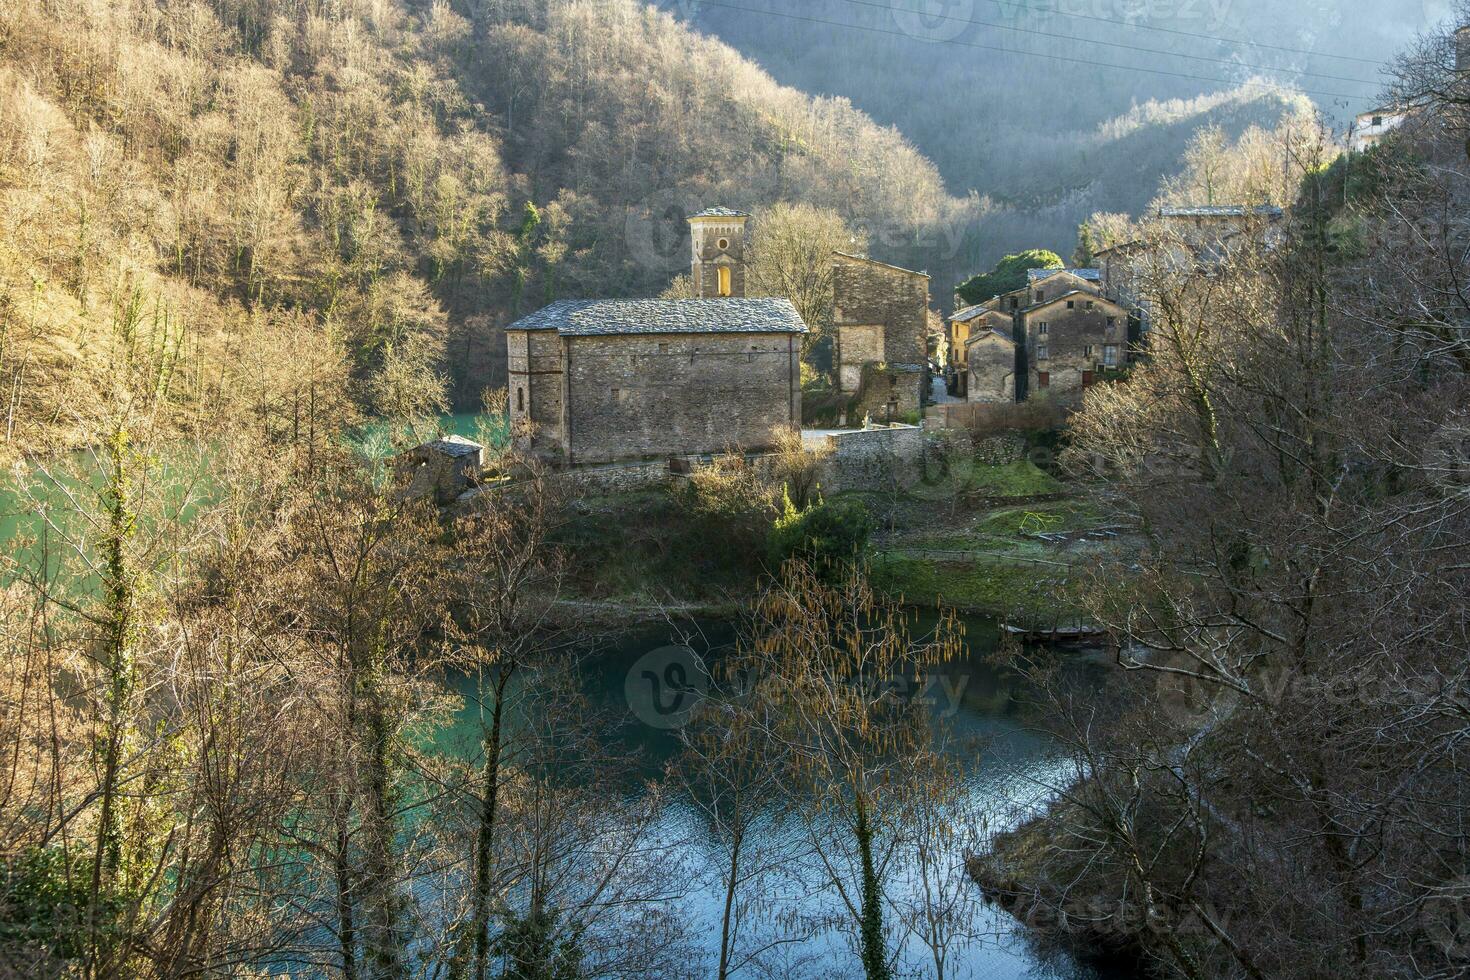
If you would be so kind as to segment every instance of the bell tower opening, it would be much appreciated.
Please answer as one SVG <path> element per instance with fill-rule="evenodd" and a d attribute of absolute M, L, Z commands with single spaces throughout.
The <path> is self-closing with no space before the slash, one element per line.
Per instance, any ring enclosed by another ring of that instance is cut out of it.
<path fill-rule="evenodd" d="M 746 294 L 746 224 L 749 214 L 722 207 L 708 209 L 690 217 L 692 253 L 691 277 L 695 296 L 701 299 L 724 298 L 743 298 Z"/>

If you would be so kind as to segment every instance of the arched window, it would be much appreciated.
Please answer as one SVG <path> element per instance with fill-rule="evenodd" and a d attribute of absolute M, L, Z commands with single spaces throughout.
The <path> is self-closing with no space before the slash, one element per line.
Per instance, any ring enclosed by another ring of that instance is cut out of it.
<path fill-rule="evenodd" d="M 718 295 L 722 297 L 730 297 L 732 294 L 732 275 L 730 267 L 720 267 L 718 270 Z"/>

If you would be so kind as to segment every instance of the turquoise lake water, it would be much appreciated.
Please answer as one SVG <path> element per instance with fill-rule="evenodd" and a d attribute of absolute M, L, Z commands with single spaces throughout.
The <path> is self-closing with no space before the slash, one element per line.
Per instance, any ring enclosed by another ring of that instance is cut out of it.
<path fill-rule="evenodd" d="M 985 662 L 997 636 L 993 623 L 974 619 L 967 625 L 968 655 L 947 669 L 941 686 L 934 688 L 935 706 L 956 738 L 956 755 L 965 761 L 965 787 L 974 805 L 990 814 L 990 829 L 1003 830 L 1038 810 L 1066 775 L 1065 762 L 1028 712 L 1029 689 L 1022 678 Z M 581 671 L 587 694 L 599 708 L 624 722 L 612 738 L 640 760 L 643 775 L 654 777 L 679 750 L 678 734 L 657 720 L 647 724 L 647 705 L 635 698 L 640 660 L 652 651 L 667 647 L 675 639 L 666 625 L 641 629 L 587 651 Z M 1064 954 L 1040 950 L 1024 927 L 1002 911 L 980 905 L 975 914 L 980 937 L 964 950 L 953 976 L 992 980 L 1116 980 Z M 653 836 L 688 875 L 688 888 L 676 900 L 678 913 L 700 936 L 707 936 L 706 956 L 716 955 L 722 902 L 716 854 L 699 812 L 686 801 L 672 797 L 662 809 Z M 21 540 L 45 541 L 45 524 L 30 505 L 35 500 L 64 516 L 70 495 L 95 494 L 98 471 L 85 454 L 74 454 L 71 469 L 56 465 L 54 478 L 22 471 L 19 477 L 42 491 L 30 496 L 17 493 L 14 472 L 0 486 L 0 546 L 14 556 Z M 857 962 L 840 934 L 828 931 L 807 941 L 802 952 L 824 966 L 816 976 L 855 976 Z M 454 724 L 432 735 L 432 743 L 444 752 L 477 752 L 480 727 L 471 695 Z M 184 515 L 208 494 L 208 459 L 171 460 L 172 473 L 190 474 L 172 505 Z M 792 880 L 813 895 L 810 911 L 836 912 L 815 867 L 796 867 Z M 733 638 L 733 630 L 722 624 L 703 624 L 709 646 L 701 655 L 714 659 Z M 442 420 L 444 432 L 474 437 L 480 429 L 478 417 L 465 413 Z M 932 967 L 912 943 L 904 952 L 900 965 L 913 975 L 931 975 Z M 475 682 L 463 677 L 457 683 L 464 694 L 473 695 Z M 86 534 L 84 522 L 61 520 L 79 534 Z M 1076 667 L 1084 684 L 1090 667 Z"/>

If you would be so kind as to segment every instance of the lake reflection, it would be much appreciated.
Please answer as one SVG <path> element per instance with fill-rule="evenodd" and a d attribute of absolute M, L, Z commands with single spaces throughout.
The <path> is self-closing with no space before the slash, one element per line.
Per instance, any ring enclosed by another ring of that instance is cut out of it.
<path fill-rule="evenodd" d="M 966 623 L 968 655 L 946 667 L 924 692 L 945 724 L 951 750 L 962 761 L 969 802 L 985 815 L 989 831 L 1005 830 L 1036 811 L 1065 778 L 1067 767 L 1050 739 L 1039 732 L 1026 679 L 986 662 L 997 641 L 994 623 L 973 618 Z M 650 725 L 639 720 L 647 706 L 628 704 L 630 670 L 640 673 L 650 655 L 682 640 L 671 626 L 637 630 L 589 651 L 582 668 L 587 694 L 597 706 L 626 721 L 617 737 L 638 759 L 642 777 L 656 778 L 681 749 L 678 734 L 659 720 Z M 709 834 L 702 811 L 676 795 L 662 808 L 656 830 L 657 842 L 687 877 L 688 891 L 677 900 L 680 914 L 708 949 L 711 976 L 717 956 L 724 893 L 719 871 L 724 854 Z M 975 926 L 980 938 L 952 957 L 947 976 L 1000 980 L 1118 980 L 1065 954 L 1041 951 L 1023 926 L 1000 910 L 977 904 Z M 842 931 L 824 927 L 783 954 L 812 977 L 860 976 L 860 966 Z M 774 888 L 806 918 L 841 917 L 836 898 L 828 893 L 822 871 L 811 862 L 787 861 Z M 705 660 L 716 660 L 731 648 L 735 634 L 731 625 L 700 623 L 694 646 Z M 900 960 L 900 976 L 932 976 L 935 972 L 926 947 L 910 939 Z M 754 849 L 780 846 L 777 834 L 793 835 L 793 851 L 803 830 L 792 820 L 784 826 L 768 820 L 756 828 Z M 479 725 L 470 706 L 454 729 L 436 740 L 445 747 L 451 738 L 468 749 L 477 737 Z M 895 892 L 918 885 L 892 874 L 888 888 Z M 1080 663 L 1075 669 L 1079 683 L 1088 683 L 1094 668 Z M 636 779 L 627 789 L 637 793 Z M 958 863 L 960 853 L 946 857 Z"/>

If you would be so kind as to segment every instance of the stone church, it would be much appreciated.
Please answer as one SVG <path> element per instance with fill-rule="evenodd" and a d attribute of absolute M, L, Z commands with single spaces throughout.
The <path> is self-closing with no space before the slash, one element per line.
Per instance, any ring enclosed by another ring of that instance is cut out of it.
<path fill-rule="evenodd" d="M 564 466 L 721 452 L 734 446 L 753 451 L 770 447 L 773 433 L 784 427 L 801 428 L 800 354 L 808 328 L 789 299 L 746 297 L 746 213 L 716 207 L 691 216 L 693 284 L 698 298 L 677 300 L 571 300 L 556 302 L 506 328 L 511 422 L 521 447 Z"/>

